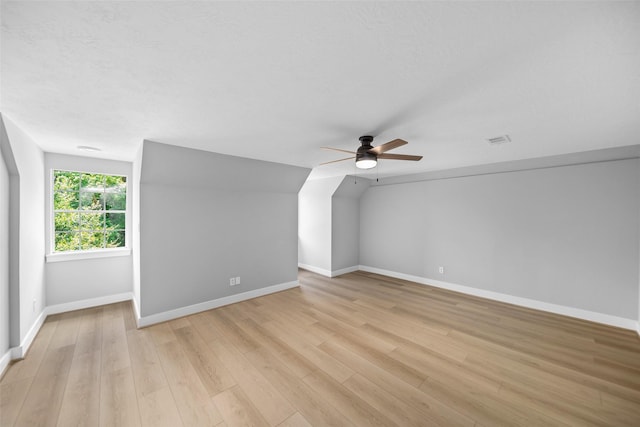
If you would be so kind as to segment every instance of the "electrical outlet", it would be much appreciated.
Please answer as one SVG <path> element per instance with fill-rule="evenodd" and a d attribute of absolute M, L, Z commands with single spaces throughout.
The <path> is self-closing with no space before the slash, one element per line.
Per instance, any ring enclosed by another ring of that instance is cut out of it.
<path fill-rule="evenodd" d="M 439 272 L 440 274 L 444 274 L 444 267 L 442 266 L 439 267 Z"/>
<path fill-rule="evenodd" d="M 240 276 L 237 276 L 235 279 L 235 284 L 238 285 L 241 283 L 241 279 Z"/>
<path fill-rule="evenodd" d="M 235 286 L 236 284 L 236 279 L 234 278 L 230 278 L 230 282 L 229 285 L 231 286 Z"/>

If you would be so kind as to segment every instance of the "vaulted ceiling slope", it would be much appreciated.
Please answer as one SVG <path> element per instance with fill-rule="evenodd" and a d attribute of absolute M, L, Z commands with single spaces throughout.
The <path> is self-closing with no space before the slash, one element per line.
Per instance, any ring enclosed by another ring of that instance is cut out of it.
<path fill-rule="evenodd" d="M 318 148 L 323 145 L 354 151 L 362 134 L 376 135 L 375 145 L 400 137 L 410 144 L 393 152 L 424 155 L 422 162 L 384 161 L 369 174 L 396 175 L 638 144 L 640 136 L 640 2 L 63 2 L 1 2 L 2 19 L 0 109 L 39 143 L 45 151 L 78 154 L 77 145 L 88 145 L 102 149 L 96 156 L 130 161 L 144 139 L 232 155 L 308 167 L 340 157 Z M 342 162 L 314 169 L 315 177 L 353 173 L 353 162 Z M 513 142 L 491 147 L 485 139 L 508 133 Z"/>

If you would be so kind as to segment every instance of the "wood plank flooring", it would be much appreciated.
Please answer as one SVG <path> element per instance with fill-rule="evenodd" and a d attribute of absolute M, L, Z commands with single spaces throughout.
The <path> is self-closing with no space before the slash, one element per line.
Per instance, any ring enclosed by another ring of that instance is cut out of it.
<path fill-rule="evenodd" d="M 306 426 L 347 425 L 370 426 L 640 426 L 640 340 L 634 332 L 494 302 L 360 271 L 331 279 L 300 270 L 301 287 L 137 330 L 129 302 L 49 316 L 25 359 L 11 365 L 0 383 L 0 426 Z"/>

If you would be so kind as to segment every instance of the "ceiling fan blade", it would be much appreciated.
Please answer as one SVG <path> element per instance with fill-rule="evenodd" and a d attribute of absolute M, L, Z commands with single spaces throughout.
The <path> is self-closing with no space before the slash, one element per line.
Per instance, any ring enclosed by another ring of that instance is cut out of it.
<path fill-rule="evenodd" d="M 408 144 L 408 142 L 404 140 L 400 139 L 396 139 L 368 150 L 369 153 L 372 153 L 378 155 L 401 146 L 404 145 Z"/>
<path fill-rule="evenodd" d="M 417 161 L 421 160 L 423 156 L 412 155 L 394 154 L 388 154 L 382 153 L 377 156 L 378 159 L 383 159 L 404 160 L 410 160 Z"/>
<path fill-rule="evenodd" d="M 339 162 L 347 160 L 355 159 L 355 157 L 349 157 L 351 158 L 347 158 L 331 161 L 322 163 L 318 166 L 323 165 Z"/>
<path fill-rule="evenodd" d="M 340 149 L 329 147 L 321 147 L 322 149 L 338 151 L 347 153 L 352 154 L 356 154 L 355 152 L 346 150 Z"/>

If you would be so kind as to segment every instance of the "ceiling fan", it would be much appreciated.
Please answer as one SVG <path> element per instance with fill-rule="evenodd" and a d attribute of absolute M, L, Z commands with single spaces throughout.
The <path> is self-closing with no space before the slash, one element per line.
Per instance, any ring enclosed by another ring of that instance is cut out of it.
<path fill-rule="evenodd" d="M 423 156 L 396 154 L 387 154 L 386 152 L 401 146 L 408 144 L 408 142 L 401 139 L 396 139 L 381 145 L 374 147 L 370 144 L 373 142 L 374 137 L 366 135 L 359 138 L 361 145 L 356 152 L 329 147 L 322 147 L 320 148 L 354 154 L 355 156 L 347 158 L 321 163 L 323 165 L 352 159 L 356 158 L 356 167 L 363 169 L 370 169 L 376 166 L 378 159 L 408 160 L 417 161 L 421 160 Z"/>

